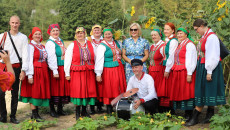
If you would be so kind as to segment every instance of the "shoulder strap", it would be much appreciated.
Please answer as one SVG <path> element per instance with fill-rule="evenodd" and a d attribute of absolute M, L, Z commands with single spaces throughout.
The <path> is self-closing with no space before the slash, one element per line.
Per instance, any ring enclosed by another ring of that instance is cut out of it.
<path fill-rule="evenodd" d="M 14 49 L 19 60 L 20 64 L 22 64 L 22 59 L 20 57 L 15 45 L 12 39 L 10 32 L 8 32 L 10 39 L 12 43 Z"/>
<path fill-rule="evenodd" d="M 0 42 L 0 48 L 3 49 L 4 49 L 4 46 L 7 35 L 7 32 L 4 32 L 2 39 Z"/>

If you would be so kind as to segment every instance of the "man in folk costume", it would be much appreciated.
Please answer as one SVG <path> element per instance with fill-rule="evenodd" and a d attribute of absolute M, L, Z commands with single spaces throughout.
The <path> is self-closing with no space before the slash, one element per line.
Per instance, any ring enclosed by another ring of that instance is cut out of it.
<path fill-rule="evenodd" d="M 158 103 L 157 94 L 155 90 L 154 84 L 154 80 L 153 79 L 149 74 L 145 74 L 145 72 L 143 72 L 143 62 L 139 59 L 132 59 L 131 62 L 132 70 L 134 74 L 129 80 L 126 92 L 134 88 L 138 88 L 139 89 L 137 93 L 137 95 L 139 99 L 134 101 L 134 109 L 136 109 L 142 104 L 146 111 L 152 115 L 153 114 L 157 112 L 158 112 Z"/>
<path fill-rule="evenodd" d="M 91 37 L 87 40 L 91 41 L 91 43 L 94 49 L 94 53 L 96 54 L 96 51 L 99 44 L 103 41 L 102 32 L 102 28 L 101 26 L 96 24 L 96 25 L 93 26 L 91 31 L 90 33 Z M 96 102 L 97 109 L 98 113 L 102 113 L 103 111 L 102 109 L 103 103 L 98 101 L 99 102 Z M 95 105 L 90 105 L 91 112 L 89 113 L 91 114 L 95 114 L 96 112 L 94 106 Z"/>
<path fill-rule="evenodd" d="M 4 50 L 8 50 L 8 51 L 10 55 L 10 60 L 14 70 L 15 74 L 15 79 L 16 79 L 12 87 L 11 94 L 12 94 L 11 105 L 11 109 L 10 122 L 16 124 L 20 123 L 19 122 L 16 118 L 16 114 L 18 103 L 18 96 L 19 84 L 20 80 L 24 80 L 26 74 L 25 73 L 28 69 L 28 60 L 29 62 L 28 53 L 28 41 L 27 36 L 19 32 L 20 20 L 21 19 L 17 16 L 12 16 L 9 21 L 10 27 L 10 31 L 7 33 L 3 33 L 0 35 L 0 39 L 1 39 L 5 37 L 5 41 L 1 46 Z M 7 113 L 5 99 L 5 92 L 0 91 L 0 112 L 1 116 L 0 121 L 6 123 L 7 121 Z M 1 67 L 5 69 L 5 64 L 1 61 Z"/>

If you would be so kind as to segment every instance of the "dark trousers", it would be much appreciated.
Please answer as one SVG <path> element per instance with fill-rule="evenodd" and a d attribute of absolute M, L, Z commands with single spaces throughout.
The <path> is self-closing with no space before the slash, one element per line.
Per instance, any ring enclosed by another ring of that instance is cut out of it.
<path fill-rule="evenodd" d="M 158 112 L 158 100 L 155 98 L 151 100 L 144 103 L 143 104 L 144 107 L 147 113 L 150 113 L 151 115 Z"/>
<path fill-rule="evenodd" d="M 17 68 L 13 68 L 13 69 L 15 73 L 15 81 L 13 85 L 12 86 L 11 95 L 12 95 L 11 102 L 11 113 L 10 117 L 13 118 L 15 118 L 16 113 L 18 104 L 18 97 L 19 85 L 20 79 L 19 81 L 19 76 L 21 71 L 21 67 Z M 0 88 L 0 111 L 1 117 L 6 117 L 7 115 L 6 105 L 5 98 L 5 92 L 2 92 Z"/>

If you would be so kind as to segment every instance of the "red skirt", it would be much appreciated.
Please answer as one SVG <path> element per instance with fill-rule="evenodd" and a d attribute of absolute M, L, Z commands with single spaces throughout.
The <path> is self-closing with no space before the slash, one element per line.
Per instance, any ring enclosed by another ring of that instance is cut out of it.
<path fill-rule="evenodd" d="M 189 100 L 190 99 L 195 97 L 195 92 L 194 94 L 195 88 L 195 78 L 196 72 L 193 73 L 192 78 L 192 82 L 190 83 L 187 82 L 187 70 L 185 69 L 181 70 L 172 70 L 172 83 L 171 87 L 172 87 L 171 91 L 170 100 L 175 101 Z"/>
<path fill-rule="evenodd" d="M 67 79 L 66 81 L 64 70 L 64 66 L 58 66 L 59 79 L 58 77 L 57 79 L 53 77 L 53 73 L 51 70 L 51 76 L 50 74 L 51 80 L 51 96 L 70 96 L 70 83 Z"/>
<path fill-rule="evenodd" d="M 127 85 L 126 84 L 126 80 L 125 76 L 124 67 L 121 62 L 119 62 L 119 66 L 110 68 L 108 67 L 104 67 L 102 75 L 102 83 L 100 84 L 98 84 L 98 91 L 100 98 L 99 96 L 99 101 L 103 102 L 103 103 L 108 105 L 111 104 L 111 101 L 122 93 L 124 93 L 126 90 Z"/>
<path fill-rule="evenodd" d="M 159 88 L 162 86 L 160 86 L 162 82 L 162 80 L 164 77 L 164 67 L 162 66 L 150 66 L 149 69 L 149 75 L 151 75 L 154 80 L 154 83 L 155 89 L 158 95 Z"/>
<path fill-rule="evenodd" d="M 70 97 L 73 98 L 86 98 L 97 97 L 96 82 L 96 77 L 94 71 L 95 70 L 91 70 L 87 69 L 85 70 L 75 71 L 71 70 L 70 75 L 71 79 L 70 80 Z"/>
<path fill-rule="evenodd" d="M 37 99 L 50 99 L 50 84 L 49 79 L 48 66 L 45 62 L 43 65 L 42 63 L 42 67 L 34 67 L 34 73 L 33 78 L 34 82 L 33 84 L 29 84 L 28 82 L 28 78 L 27 75 L 23 81 L 22 80 L 21 89 L 21 96 L 24 97 L 29 97 Z"/>

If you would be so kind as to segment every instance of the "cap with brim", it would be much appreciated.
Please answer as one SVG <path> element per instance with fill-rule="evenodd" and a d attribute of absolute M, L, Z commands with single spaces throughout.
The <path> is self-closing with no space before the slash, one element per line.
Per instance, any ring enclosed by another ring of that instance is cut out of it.
<path fill-rule="evenodd" d="M 131 61 L 131 66 L 134 67 L 132 66 L 137 66 L 141 65 L 142 67 L 143 63 L 140 59 L 134 59 L 132 60 Z"/>

